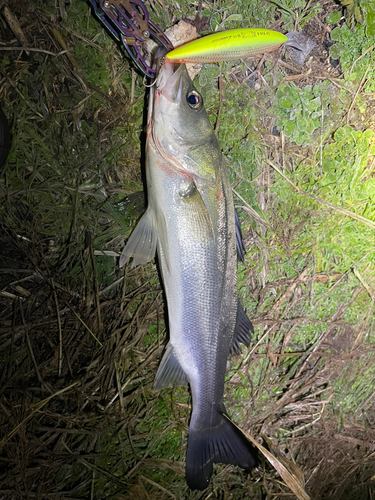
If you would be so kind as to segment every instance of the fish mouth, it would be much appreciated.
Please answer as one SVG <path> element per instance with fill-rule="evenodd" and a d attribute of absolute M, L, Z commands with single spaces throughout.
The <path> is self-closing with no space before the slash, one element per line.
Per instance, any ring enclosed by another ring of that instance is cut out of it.
<path fill-rule="evenodd" d="M 147 123 L 149 129 L 155 121 L 155 101 L 160 99 L 161 95 L 171 102 L 175 102 L 177 97 L 174 92 L 169 91 L 175 87 L 175 82 L 171 81 L 171 80 L 178 71 L 182 64 L 165 62 L 164 57 L 167 52 L 164 47 L 159 47 L 154 56 L 153 68 L 156 70 L 156 77 L 153 83 L 149 86 L 148 115 Z M 179 95 L 181 95 L 181 80 L 179 83 Z"/>
<path fill-rule="evenodd" d="M 154 84 L 157 90 L 161 91 L 167 83 L 173 74 L 177 71 L 181 64 L 168 62 L 165 61 L 165 57 L 168 51 L 165 47 L 158 47 L 155 52 L 153 60 L 153 68 L 156 73 L 155 84 Z"/>
<path fill-rule="evenodd" d="M 177 102 L 181 99 L 182 95 L 182 79 L 184 68 L 186 72 L 185 64 L 180 64 L 165 62 L 160 68 L 156 81 L 156 98 L 160 97 L 161 95 L 169 101 L 172 102 Z"/>
<path fill-rule="evenodd" d="M 170 104 L 177 103 L 182 96 L 183 80 L 183 65 L 173 63 L 165 62 L 161 64 L 153 89 L 151 86 L 152 92 L 149 105 L 152 109 L 149 115 L 148 132 L 148 137 L 152 142 L 155 149 L 163 160 L 175 171 L 190 178 L 194 176 L 189 172 L 184 167 L 179 158 L 180 155 L 178 151 L 168 151 L 158 136 L 155 130 L 155 124 L 158 121 L 156 115 L 165 115 L 163 108 L 165 107 L 167 111 Z M 172 127 L 177 138 L 178 134 L 174 127 Z M 164 101 L 165 105 L 161 106 L 159 101 Z"/>

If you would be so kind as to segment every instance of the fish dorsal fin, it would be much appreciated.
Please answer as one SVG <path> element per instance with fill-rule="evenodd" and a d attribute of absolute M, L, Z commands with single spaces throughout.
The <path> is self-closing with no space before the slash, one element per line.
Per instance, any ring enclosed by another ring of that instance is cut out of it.
<path fill-rule="evenodd" d="M 188 383 L 187 377 L 175 355 L 173 347 L 170 342 L 167 345 L 166 350 L 164 354 L 155 377 L 154 388 L 155 391 L 159 391 L 159 390 L 176 385 L 183 385 Z"/>
<path fill-rule="evenodd" d="M 240 343 L 244 344 L 247 348 L 250 345 L 251 335 L 254 331 L 253 326 L 242 307 L 240 301 L 238 301 L 236 322 L 233 339 L 232 345 L 230 351 L 230 355 L 235 354 L 239 354 L 241 351 Z"/>
<path fill-rule="evenodd" d="M 244 260 L 244 256 L 246 252 L 246 250 L 243 239 L 240 223 L 238 217 L 236 210 L 235 212 L 235 223 L 236 239 L 237 257 L 239 261 L 243 262 Z"/>
<path fill-rule="evenodd" d="M 155 255 L 158 238 L 156 218 L 155 218 L 153 210 L 149 207 L 140 219 L 121 254 L 119 264 L 121 268 L 133 255 L 132 267 L 149 262 Z"/>

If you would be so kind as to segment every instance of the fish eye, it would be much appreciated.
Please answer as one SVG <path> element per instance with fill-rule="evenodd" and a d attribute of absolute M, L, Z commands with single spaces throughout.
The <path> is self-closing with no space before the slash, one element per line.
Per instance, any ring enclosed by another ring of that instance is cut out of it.
<path fill-rule="evenodd" d="M 187 102 L 188 104 L 191 108 L 196 110 L 201 108 L 203 104 L 203 100 L 201 95 L 195 90 L 191 90 L 187 95 Z"/>

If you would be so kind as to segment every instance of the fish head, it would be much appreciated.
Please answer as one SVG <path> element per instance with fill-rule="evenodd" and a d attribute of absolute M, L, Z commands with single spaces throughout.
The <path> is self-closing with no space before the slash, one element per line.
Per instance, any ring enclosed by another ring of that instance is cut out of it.
<path fill-rule="evenodd" d="M 165 63 L 160 69 L 154 87 L 150 96 L 150 106 L 148 124 L 148 135 L 158 153 L 172 168 L 202 180 L 212 182 L 217 178 L 218 165 L 221 160 L 221 151 L 215 134 L 204 107 L 202 95 L 196 90 L 184 64 Z"/>

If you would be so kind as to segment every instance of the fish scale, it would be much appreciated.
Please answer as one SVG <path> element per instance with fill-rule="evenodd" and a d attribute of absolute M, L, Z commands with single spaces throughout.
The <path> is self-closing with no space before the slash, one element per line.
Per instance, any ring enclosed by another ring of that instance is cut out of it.
<path fill-rule="evenodd" d="M 254 452 L 248 440 L 228 419 L 223 402 L 224 383 L 227 360 L 230 352 L 239 352 L 239 342 L 249 345 L 252 326 L 239 304 L 237 290 L 237 252 L 241 256 L 244 248 L 236 249 L 236 241 L 241 241 L 239 224 L 236 220 L 230 183 L 218 142 L 203 105 L 202 98 L 194 88 L 184 64 L 177 65 L 165 63 L 162 67 L 150 92 L 146 148 L 147 210 L 135 228 L 120 258 L 121 266 L 133 255 L 133 265 L 145 263 L 152 259 L 157 250 L 167 303 L 170 339 L 155 378 L 155 390 L 175 385 L 190 383 L 193 406 L 189 429 L 186 464 L 186 479 L 190 488 L 203 490 L 208 486 L 214 463 L 229 463 L 249 469 L 255 465 Z"/>

